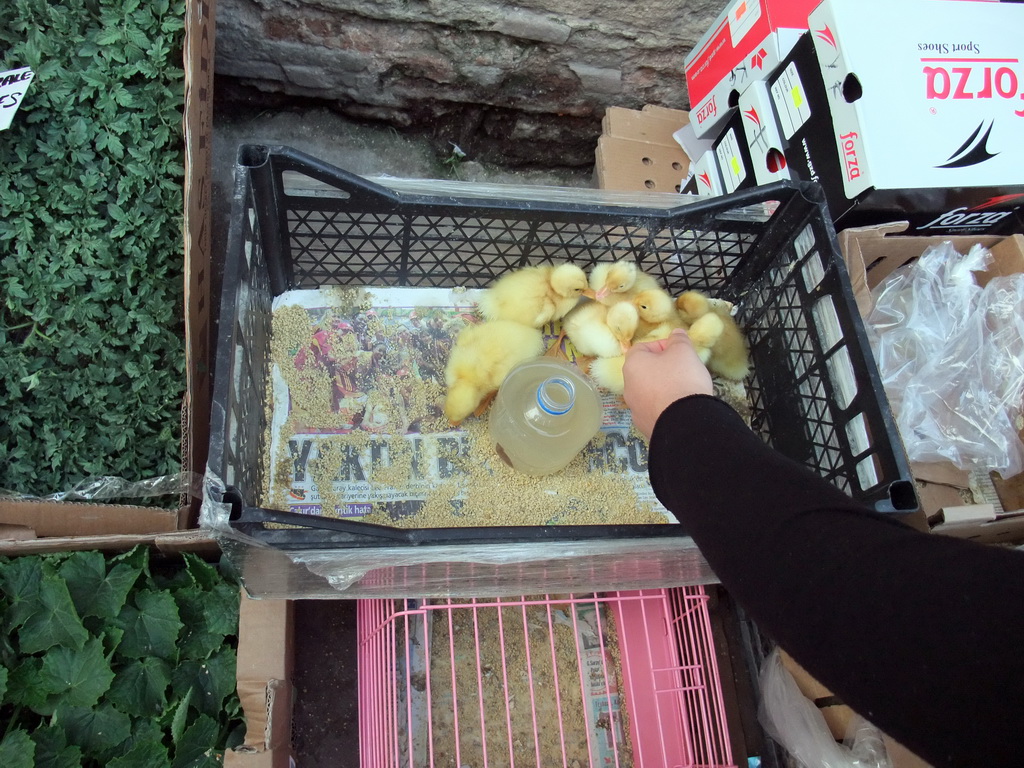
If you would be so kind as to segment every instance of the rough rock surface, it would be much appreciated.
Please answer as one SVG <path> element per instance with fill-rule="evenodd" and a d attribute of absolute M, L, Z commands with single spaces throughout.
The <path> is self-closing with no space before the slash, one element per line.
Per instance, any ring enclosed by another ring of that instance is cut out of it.
<path fill-rule="evenodd" d="M 487 0 L 471 3 L 443 0 L 217 0 L 216 72 L 265 91 L 319 99 L 351 117 L 385 121 L 402 128 L 429 128 L 440 141 L 456 143 L 471 159 L 516 164 L 585 165 L 593 162 L 593 151 L 605 107 L 612 105 L 638 108 L 647 103 L 679 108 L 687 106 L 682 66 L 684 57 L 718 14 L 720 2 L 694 0 L 684 5 L 672 0 L 526 0 L 515 6 Z"/>

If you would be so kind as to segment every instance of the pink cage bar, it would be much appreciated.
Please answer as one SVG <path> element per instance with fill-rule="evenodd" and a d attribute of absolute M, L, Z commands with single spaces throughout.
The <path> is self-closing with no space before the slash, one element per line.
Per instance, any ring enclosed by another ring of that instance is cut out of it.
<path fill-rule="evenodd" d="M 357 606 L 360 756 L 361 768 L 439 767 L 470 768 L 581 768 L 585 766 L 663 768 L 721 768 L 734 767 L 705 592 L 702 586 L 665 589 L 493 599 L 447 600 L 376 599 L 359 601 Z"/>

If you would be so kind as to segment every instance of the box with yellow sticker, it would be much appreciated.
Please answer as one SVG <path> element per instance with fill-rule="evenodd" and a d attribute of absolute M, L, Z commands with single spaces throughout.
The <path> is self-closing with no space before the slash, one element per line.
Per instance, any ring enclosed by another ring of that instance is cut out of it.
<path fill-rule="evenodd" d="M 741 114 L 735 114 L 727 123 L 721 134 L 713 144 L 713 150 L 720 172 L 725 193 L 729 193 L 756 186 L 757 182 L 751 162 L 751 157 L 746 138 Z"/>

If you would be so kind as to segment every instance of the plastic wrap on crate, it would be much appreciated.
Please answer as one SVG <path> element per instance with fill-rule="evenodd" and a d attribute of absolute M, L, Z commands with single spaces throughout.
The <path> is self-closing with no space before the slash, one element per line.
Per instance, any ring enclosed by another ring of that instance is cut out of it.
<path fill-rule="evenodd" d="M 61 502 L 84 501 L 99 502 L 113 499 L 144 498 L 157 496 L 186 494 L 197 499 L 201 495 L 202 475 L 190 472 L 181 473 L 159 476 L 135 481 L 115 476 L 94 476 L 82 480 L 69 489 L 41 496 L 18 493 L 0 488 L 0 499 L 15 501 L 48 501 Z"/>
<path fill-rule="evenodd" d="M 468 199 L 487 200 L 502 199 L 526 202 L 561 203 L 583 206 L 610 206 L 669 210 L 698 201 L 695 197 L 673 193 L 651 192 L 635 192 L 601 189 L 559 187 L 517 184 L 476 183 L 450 180 L 400 178 L 388 176 L 374 176 L 366 180 L 400 193 L 435 198 L 443 195 L 462 200 Z M 313 194 L 330 194 L 329 187 L 297 174 L 287 175 L 283 177 L 284 188 L 292 193 L 301 191 Z M 764 221 L 770 213 L 770 207 L 763 204 L 755 204 L 741 214 L 753 221 Z"/>
<path fill-rule="evenodd" d="M 439 597 L 467 594 L 477 597 L 492 597 L 543 590 L 558 591 L 649 588 L 718 582 L 691 538 L 685 537 L 652 542 L 638 539 L 561 542 L 554 549 L 548 542 L 488 543 L 389 547 L 385 558 L 375 548 L 314 548 L 283 551 L 233 528 L 230 505 L 217 501 L 215 495 L 223 492 L 223 485 L 208 475 L 200 515 L 200 527 L 209 531 L 231 562 L 244 574 L 244 586 L 252 598 L 379 598 L 408 596 Z"/>
<path fill-rule="evenodd" d="M 229 558 L 238 561 L 247 589 L 259 594 L 348 596 L 515 593 L 531 590 L 538 577 L 579 589 L 574 570 L 594 578 L 605 588 L 649 587 L 705 581 L 711 575 L 682 526 L 558 526 L 400 529 L 314 515 L 292 515 L 257 506 L 265 480 L 261 453 L 266 431 L 266 375 L 273 298 L 291 289 L 380 285 L 483 288 L 512 268 L 570 260 L 588 269 L 601 260 L 632 258 L 671 294 L 694 288 L 732 302 L 750 343 L 753 372 L 747 382 L 754 430 L 780 452 L 808 466 L 846 492 L 885 513 L 917 509 L 910 473 L 871 354 L 819 187 L 806 183 L 780 183 L 685 206 L 680 198 L 647 196 L 619 204 L 583 202 L 592 191 L 480 189 L 454 183 L 369 181 L 286 147 L 247 145 L 240 148 L 219 331 L 209 469 L 222 480 L 211 499 L 231 510 L 219 532 Z"/>

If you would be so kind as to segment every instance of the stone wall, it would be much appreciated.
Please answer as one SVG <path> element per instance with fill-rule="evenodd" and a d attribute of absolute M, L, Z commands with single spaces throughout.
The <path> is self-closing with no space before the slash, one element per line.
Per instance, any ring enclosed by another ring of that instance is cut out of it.
<path fill-rule="evenodd" d="M 720 11 L 721 0 L 645 0 L 526 0 L 517 5 L 442 0 L 217 0 L 216 72 L 265 91 L 320 99 L 349 116 L 385 121 L 399 127 L 429 129 L 442 145 L 453 141 L 473 159 L 513 164 L 590 165 L 605 106 L 639 107 L 648 103 L 683 109 L 687 106 L 682 60 Z"/>

